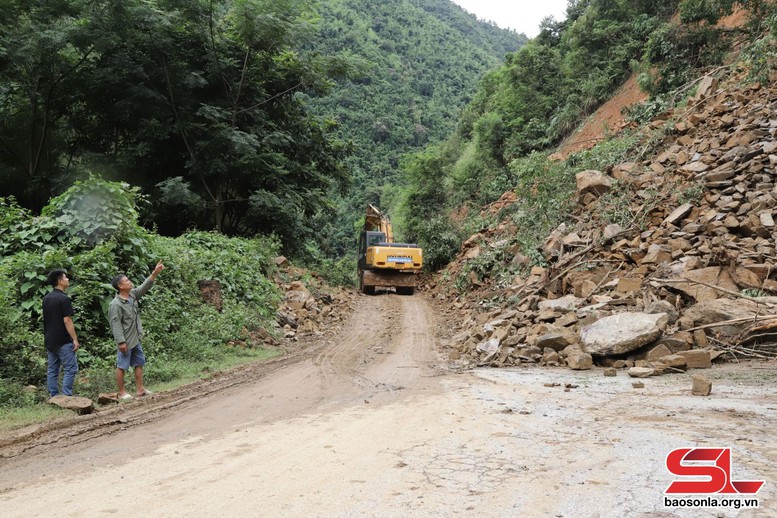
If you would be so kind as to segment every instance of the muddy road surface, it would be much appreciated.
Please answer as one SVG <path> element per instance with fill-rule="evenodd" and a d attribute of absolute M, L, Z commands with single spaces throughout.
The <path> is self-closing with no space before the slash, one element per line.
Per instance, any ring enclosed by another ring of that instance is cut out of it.
<path fill-rule="evenodd" d="M 726 364 L 701 372 L 714 382 L 710 397 L 692 397 L 690 373 L 646 379 L 644 388 L 635 389 L 625 373 L 605 378 L 600 369 L 579 372 L 541 367 L 459 371 L 450 367 L 439 349 L 439 337 L 446 335 L 446 323 L 422 296 L 403 297 L 390 294 L 359 298 L 352 316 L 341 332 L 271 362 L 246 366 L 193 385 L 85 416 L 0 436 L 0 516 L 132 516 L 396 516 L 615 517 L 777 516 L 777 365 L 773 362 Z M 667 453 L 682 447 L 731 448 L 732 480 L 765 480 L 765 484 L 755 498 L 759 507 L 666 508 L 664 491 L 675 478 L 664 466 Z"/>

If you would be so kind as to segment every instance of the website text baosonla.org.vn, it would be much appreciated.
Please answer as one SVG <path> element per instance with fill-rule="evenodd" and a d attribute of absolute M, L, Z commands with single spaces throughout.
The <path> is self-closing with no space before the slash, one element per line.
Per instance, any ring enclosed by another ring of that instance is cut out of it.
<path fill-rule="evenodd" d="M 733 508 L 737 510 L 742 509 L 752 509 L 760 507 L 758 498 L 727 498 L 703 497 L 691 497 L 679 498 L 664 496 L 664 507 L 671 508 Z"/>

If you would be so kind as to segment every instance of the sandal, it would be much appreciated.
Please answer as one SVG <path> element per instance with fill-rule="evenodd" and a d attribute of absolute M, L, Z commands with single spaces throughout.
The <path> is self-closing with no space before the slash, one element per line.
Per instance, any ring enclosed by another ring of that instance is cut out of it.
<path fill-rule="evenodd" d="M 118 397 L 118 400 L 121 401 L 125 401 L 129 400 L 133 398 L 133 396 L 128 393 L 126 393 Z"/>
<path fill-rule="evenodd" d="M 151 396 L 155 394 L 152 391 L 145 389 L 144 390 L 142 393 L 137 394 L 137 397 L 142 397 Z"/>

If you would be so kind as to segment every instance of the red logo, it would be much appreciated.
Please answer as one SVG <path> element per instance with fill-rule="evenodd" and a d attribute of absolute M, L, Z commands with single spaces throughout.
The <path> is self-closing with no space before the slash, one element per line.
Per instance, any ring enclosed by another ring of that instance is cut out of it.
<path fill-rule="evenodd" d="M 680 477 L 707 477 L 709 480 L 673 481 L 666 490 L 665 494 L 756 494 L 766 481 L 732 481 L 731 476 L 731 448 L 682 448 L 674 450 L 667 455 L 666 466 L 669 472 Z"/>

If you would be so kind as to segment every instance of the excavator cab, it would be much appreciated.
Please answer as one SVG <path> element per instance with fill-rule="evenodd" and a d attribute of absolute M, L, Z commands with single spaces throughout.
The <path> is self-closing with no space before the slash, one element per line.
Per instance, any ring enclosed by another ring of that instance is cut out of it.
<path fill-rule="evenodd" d="M 359 252 L 359 257 L 358 259 L 359 267 L 363 269 L 367 267 L 366 261 L 367 249 L 371 247 L 375 247 L 382 243 L 386 243 L 386 237 L 383 232 L 371 231 L 366 231 L 361 233 L 358 246 Z"/>
<path fill-rule="evenodd" d="M 367 232 L 368 247 L 378 246 L 381 243 L 385 243 L 386 239 L 385 235 L 381 232 Z"/>

